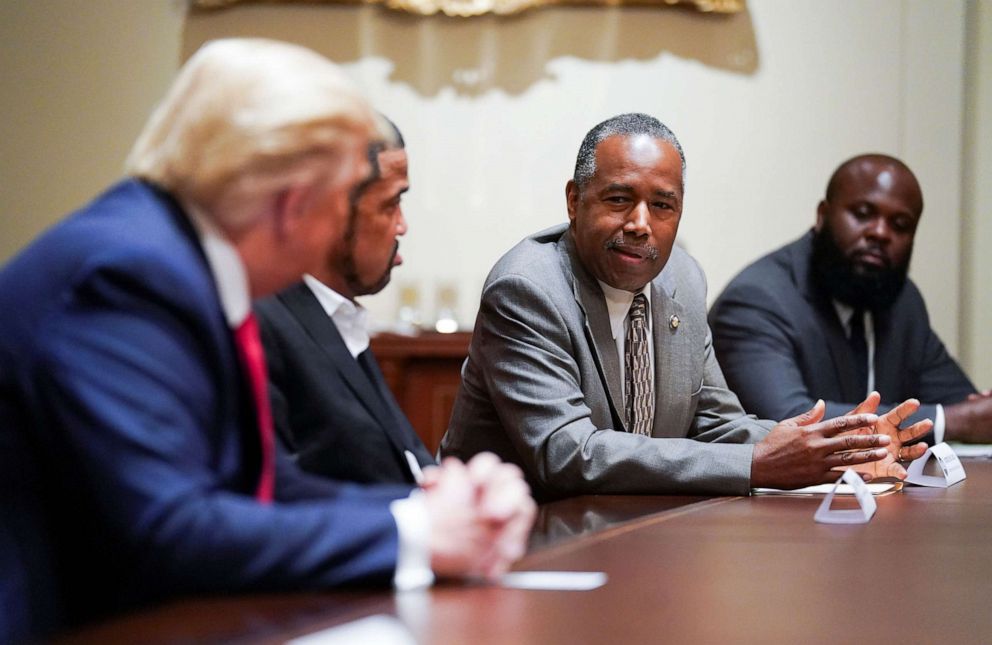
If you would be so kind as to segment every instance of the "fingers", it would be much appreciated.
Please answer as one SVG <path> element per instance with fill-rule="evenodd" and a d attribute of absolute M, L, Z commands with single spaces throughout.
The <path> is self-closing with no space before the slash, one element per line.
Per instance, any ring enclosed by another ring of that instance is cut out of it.
<path fill-rule="evenodd" d="M 834 453 L 827 456 L 824 460 L 825 467 L 834 468 L 842 466 L 851 466 L 883 460 L 888 455 L 888 451 L 883 448 L 877 448 L 868 450 L 855 450 L 851 451 Z"/>
<path fill-rule="evenodd" d="M 481 519 L 488 523 L 490 529 L 495 531 L 494 542 L 485 566 L 487 575 L 497 575 L 507 569 L 511 563 L 522 556 L 525 550 L 527 538 L 536 516 L 537 507 L 531 496 L 529 487 L 524 480 L 522 471 L 516 465 L 504 463 L 491 453 L 479 453 L 467 465 L 470 479 L 477 488 L 477 509 Z"/>
<path fill-rule="evenodd" d="M 482 492 L 479 502 L 479 511 L 485 519 L 492 521 L 503 522 L 511 520 L 520 513 L 532 513 L 533 502 L 530 495 L 530 489 L 520 476 L 518 471 L 506 468 L 499 471 L 498 476 L 492 478 Z"/>
<path fill-rule="evenodd" d="M 854 450 L 877 448 L 887 446 L 893 441 L 888 435 L 878 434 L 845 434 L 825 441 L 823 445 L 825 449 L 831 453 Z"/>
<path fill-rule="evenodd" d="M 911 461 L 919 458 L 925 453 L 928 447 L 926 443 L 915 443 L 911 446 L 903 446 L 898 452 L 897 459 L 900 461 Z"/>
<path fill-rule="evenodd" d="M 814 405 L 810 410 L 794 417 L 782 421 L 781 423 L 796 426 L 805 426 L 816 423 L 822 419 L 825 412 L 825 404 L 821 398 Z"/>
<path fill-rule="evenodd" d="M 425 466 L 422 471 L 423 476 L 419 486 L 424 489 L 429 489 L 437 485 L 441 476 L 441 470 L 436 466 Z"/>
<path fill-rule="evenodd" d="M 876 412 L 881 399 L 880 394 L 876 391 L 872 391 L 866 398 L 866 399 L 847 414 L 848 415 L 870 413 L 874 413 Z"/>
<path fill-rule="evenodd" d="M 920 407 L 920 402 L 916 399 L 911 398 L 903 402 L 882 416 L 884 420 L 898 427 L 904 421 L 910 417 Z"/>
<path fill-rule="evenodd" d="M 901 443 L 906 444 L 911 442 L 927 434 L 933 428 L 933 422 L 929 419 L 924 419 L 898 432 L 898 437 Z"/>
<path fill-rule="evenodd" d="M 466 465 L 467 471 L 470 479 L 478 495 L 480 495 L 489 482 L 499 469 L 501 462 L 493 453 L 487 452 L 483 452 L 477 454 L 470 459 Z"/>
<path fill-rule="evenodd" d="M 884 476 L 895 478 L 900 480 L 904 480 L 908 474 L 904 467 L 898 462 L 893 462 L 886 467 Z"/>
<path fill-rule="evenodd" d="M 450 457 L 444 459 L 438 467 L 432 468 L 430 474 L 425 470 L 425 481 L 429 478 L 430 484 L 424 486 L 424 490 L 434 492 L 446 499 L 448 504 L 455 506 L 463 506 L 467 507 L 472 504 L 475 492 L 466 466 L 456 458 Z"/>
<path fill-rule="evenodd" d="M 807 430 L 813 432 L 818 432 L 825 437 L 833 437 L 843 432 L 874 425 L 878 419 L 877 415 L 873 414 L 858 414 L 854 415 L 842 416 L 808 426 Z"/>

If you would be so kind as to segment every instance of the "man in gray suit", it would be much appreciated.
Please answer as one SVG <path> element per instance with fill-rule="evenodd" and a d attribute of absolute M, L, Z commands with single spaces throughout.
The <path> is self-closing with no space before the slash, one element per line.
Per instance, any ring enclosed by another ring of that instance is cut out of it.
<path fill-rule="evenodd" d="M 612 117 L 589 131 L 580 148 L 573 179 L 565 186 L 569 223 L 526 238 L 498 262 L 487 279 L 462 382 L 441 453 L 465 458 L 486 449 L 522 467 L 536 495 L 544 499 L 584 493 L 747 494 L 752 486 L 789 488 L 836 480 L 839 466 L 863 465 L 866 480 L 879 475 L 906 476 L 897 459 L 903 442 L 927 432 L 929 421 L 898 433 L 897 423 L 916 404 L 911 400 L 884 418 L 873 414 L 877 399 L 868 398 L 853 414 L 822 423 L 823 404 L 779 424 L 745 415 L 735 395 L 728 390 L 712 350 L 705 309 L 705 278 L 695 261 L 673 245 L 682 211 L 684 156 L 675 135 L 655 118 L 638 113 Z"/>

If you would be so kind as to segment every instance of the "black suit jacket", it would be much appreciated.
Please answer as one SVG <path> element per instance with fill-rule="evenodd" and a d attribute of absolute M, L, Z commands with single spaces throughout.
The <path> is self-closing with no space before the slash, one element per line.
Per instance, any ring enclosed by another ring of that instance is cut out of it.
<path fill-rule="evenodd" d="M 307 285 L 300 282 L 275 296 L 259 301 L 256 308 L 269 367 L 270 391 L 277 436 L 304 470 L 331 478 L 361 482 L 413 482 L 404 452 L 410 449 L 421 466 L 433 464 L 433 459 L 411 426 L 386 385 L 371 352 L 367 349 L 372 378 L 348 350 L 336 327 Z"/>
<path fill-rule="evenodd" d="M 812 232 L 756 261 L 732 280 L 711 308 L 709 316 L 716 354 L 729 384 L 749 412 L 776 419 L 788 418 L 809 409 L 818 397 L 827 401 L 827 418 L 843 414 L 864 399 L 865 393 L 856 390 L 854 374 L 854 359 L 832 302 L 811 279 Z M 922 295 L 910 280 L 894 303 L 889 309 L 873 312 L 876 345 L 874 363 L 876 388 L 882 396 L 882 412 L 912 396 L 924 403 L 911 421 L 935 417 L 935 404 L 953 404 L 976 390 L 931 328 Z"/>

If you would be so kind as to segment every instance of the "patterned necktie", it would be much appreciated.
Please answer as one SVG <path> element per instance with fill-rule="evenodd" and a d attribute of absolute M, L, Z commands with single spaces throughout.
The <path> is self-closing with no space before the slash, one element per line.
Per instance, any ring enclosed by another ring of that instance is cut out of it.
<path fill-rule="evenodd" d="M 274 461 L 275 452 L 273 424 L 268 389 L 267 371 L 257 321 L 252 312 L 235 331 L 235 339 L 240 360 L 248 378 L 253 395 L 257 417 L 261 448 L 261 470 L 255 497 L 262 503 L 269 503 L 273 500 L 275 468 Z"/>
<path fill-rule="evenodd" d="M 650 436 L 653 422 L 654 408 L 654 398 L 651 386 L 651 361 L 649 351 L 649 337 L 647 325 L 647 306 L 646 297 L 642 294 L 637 294 L 634 298 L 628 314 L 629 322 L 625 343 L 625 383 L 627 426 L 631 433 Z"/>
<path fill-rule="evenodd" d="M 855 386 L 860 396 L 866 396 L 868 385 L 868 354 L 864 323 L 865 311 L 857 308 L 852 315 L 850 323 L 850 335 L 848 343 L 852 351 L 852 359 L 854 363 Z"/>

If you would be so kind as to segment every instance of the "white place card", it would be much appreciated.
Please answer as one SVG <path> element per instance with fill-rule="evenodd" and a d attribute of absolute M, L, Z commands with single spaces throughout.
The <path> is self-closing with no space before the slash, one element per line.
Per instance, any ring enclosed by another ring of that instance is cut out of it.
<path fill-rule="evenodd" d="M 850 524 L 867 523 L 877 510 L 877 504 L 869 488 L 857 473 L 852 470 L 846 470 L 820 505 L 814 516 L 814 520 L 821 523 L 842 524 Z M 854 497 L 858 505 L 857 509 L 830 509 L 840 484 L 847 484 L 854 492 Z"/>
<path fill-rule="evenodd" d="M 538 590 L 586 591 L 598 588 L 606 583 L 607 579 L 605 572 L 553 571 L 522 571 L 506 573 L 498 579 L 500 586 L 519 589 Z"/>
<path fill-rule="evenodd" d="M 942 442 L 931 447 L 919 458 L 910 463 L 907 469 L 906 482 L 922 486 L 946 488 L 964 480 L 966 476 L 962 463 L 951 447 L 946 443 Z M 931 475 L 924 472 L 931 459 L 935 460 L 942 474 Z"/>

